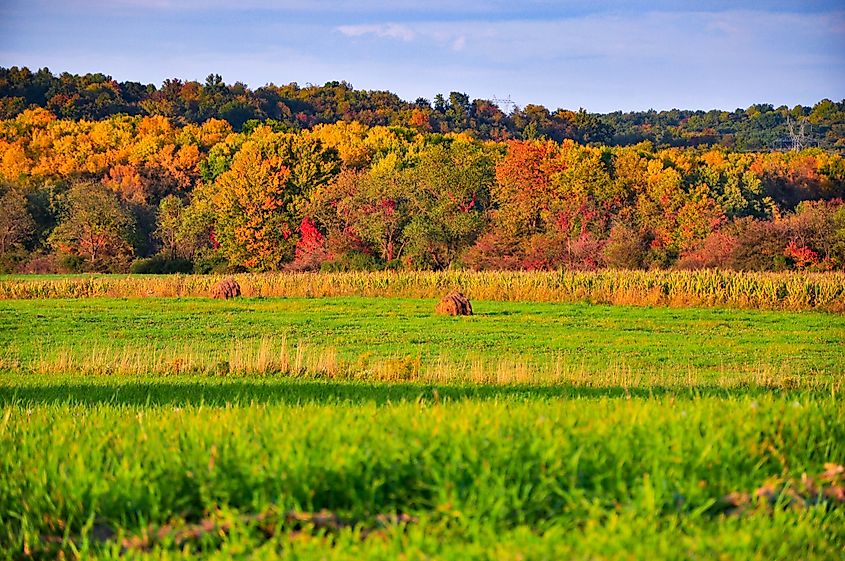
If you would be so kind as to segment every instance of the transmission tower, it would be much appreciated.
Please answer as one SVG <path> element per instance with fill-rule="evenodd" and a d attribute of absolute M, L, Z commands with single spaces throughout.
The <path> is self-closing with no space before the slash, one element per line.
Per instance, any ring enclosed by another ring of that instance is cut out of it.
<path fill-rule="evenodd" d="M 805 127 L 809 127 L 809 122 L 807 117 L 802 117 L 800 121 L 796 124 L 790 117 L 787 118 L 788 136 L 784 140 L 784 144 L 787 144 L 792 151 L 799 151 L 807 147 L 817 144 L 817 141 L 812 138 L 811 134 L 807 132 Z"/>
<path fill-rule="evenodd" d="M 803 117 L 797 122 L 792 119 L 791 116 L 787 116 L 787 134 L 777 139 L 774 144 L 775 148 L 795 151 L 799 151 L 811 146 L 818 145 L 819 141 L 813 138 L 811 132 L 806 129 L 812 128 L 807 117 Z"/>
<path fill-rule="evenodd" d="M 502 110 L 506 113 L 509 114 L 513 113 L 517 108 L 516 104 L 512 100 L 510 94 L 505 98 L 499 98 L 494 95 L 489 101 L 495 104 Z"/>
<path fill-rule="evenodd" d="M 789 132 L 790 148 L 794 151 L 800 151 L 806 146 L 807 138 L 805 131 L 805 125 L 807 122 L 807 118 L 803 117 L 800 122 L 797 133 L 795 129 L 795 123 L 788 116 L 787 123 Z"/>

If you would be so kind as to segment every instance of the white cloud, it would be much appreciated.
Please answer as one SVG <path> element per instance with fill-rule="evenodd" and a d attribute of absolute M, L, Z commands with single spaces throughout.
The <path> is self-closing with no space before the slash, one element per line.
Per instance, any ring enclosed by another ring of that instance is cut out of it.
<path fill-rule="evenodd" d="M 771 55 L 792 58 L 813 49 L 810 45 L 824 39 L 845 47 L 845 12 L 818 14 L 791 14 L 747 11 L 691 12 L 647 12 L 634 16 L 598 14 L 552 20 L 456 21 L 389 23 L 339 26 L 335 28 L 347 37 L 368 36 L 385 39 L 426 42 L 443 48 L 503 64 L 517 64 L 532 60 L 558 61 L 571 59 L 604 58 L 621 61 L 654 60 L 666 64 L 689 62 L 712 62 L 719 57 L 753 59 L 765 62 Z M 780 44 L 771 44 L 775 38 Z"/>
<path fill-rule="evenodd" d="M 484 36 L 490 34 L 476 28 L 475 24 L 457 23 L 439 23 L 415 23 L 409 24 L 389 23 L 377 24 L 343 25 L 339 26 L 335 29 L 345 36 L 354 38 L 369 36 L 392 40 L 399 40 L 404 42 L 423 41 L 457 52 L 463 51 L 467 45 L 467 35 L 461 31 L 466 26 L 474 36 Z"/>
<path fill-rule="evenodd" d="M 406 41 L 411 41 L 418 35 L 407 25 L 391 23 L 385 24 L 351 25 L 344 25 L 337 28 L 342 34 L 351 37 L 357 37 L 369 35 L 373 35 L 377 37 L 395 39 Z"/>

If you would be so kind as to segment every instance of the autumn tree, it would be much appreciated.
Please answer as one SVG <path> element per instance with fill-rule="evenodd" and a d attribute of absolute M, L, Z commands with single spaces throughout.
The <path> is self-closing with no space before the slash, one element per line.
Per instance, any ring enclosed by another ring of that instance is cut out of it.
<path fill-rule="evenodd" d="M 590 234 L 601 237 L 605 236 L 609 221 L 629 202 L 630 195 L 619 182 L 612 180 L 612 154 L 606 150 L 579 146 L 571 141 L 565 141 L 561 146 L 558 158 L 559 171 L 550 177 L 549 197 L 543 217 L 548 229 L 554 230 L 568 238 L 575 238 Z"/>
<path fill-rule="evenodd" d="M 73 185 L 61 198 L 61 221 L 49 237 L 49 243 L 55 251 L 62 255 L 78 259 L 82 270 L 89 271 L 116 272 L 125 270 L 133 255 L 133 237 L 136 229 L 131 213 L 124 208 L 116 196 L 108 188 L 98 183 L 83 182 Z"/>
<path fill-rule="evenodd" d="M 528 235 L 543 231 L 553 197 L 552 192 L 552 177 L 564 169 L 565 164 L 557 158 L 559 147 L 555 142 L 545 141 L 513 141 L 508 143 L 507 154 L 495 167 L 496 182 L 492 187 L 492 194 L 498 206 L 496 217 L 502 227 L 517 235 Z"/>
<path fill-rule="evenodd" d="M 56 196 L 78 181 L 93 181 L 109 187 L 120 208 L 133 214 L 135 252 L 145 256 L 161 248 L 164 255 L 192 260 L 200 272 L 228 267 L 266 269 L 285 267 L 296 257 L 309 270 L 347 256 L 341 268 L 389 266 L 445 268 L 458 261 L 472 267 L 551 268 L 714 266 L 823 269 L 845 267 L 835 241 L 837 200 L 845 198 L 845 157 L 828 147 L 842 143 L 845 103 L 826 100 L 814 107 L 755 105 L 740 111 L 655 111 L 601 115 L 529 105 L 506 114 L 490 102 L 455 93 L 407 104 L 388 92 L 363 92 L 342 81 L 319 86 L 269 85 L 255 91 L 212 74 L 205 83 L 170 79 L 159 87 L 116 82 L 101 74 L 75 75 L 0 68 L 0 107 L 10 118 L 0 121 L 0 179 L 19 185 L 36 228 L 11 251 L 41 253 L 51 247 L 50 230 L 70 217 Z M 823 146 L 799 151 L 736 152 L 725 146 L 753 147 L 780 134 L 785 118 L 809 118 Z M 16 224 L 20 200 L 4 205 L 3 219 Z M 89 267 L 96 267 L 69 249 L 67 255 Z"/>
<path fill-rule="evenodd" d="M 230 262 L 254 269 L 267 270 L 278 268 L 282 262 L 290 258 L 294 245 L 291 239 L 298 195 L 287 188 L 291 172 L 277 154 L 263 154 L 257 143 L 247 143 L 240 150 L 234 160 L 231 168 L 217 179 L 213 201 L 216 213 L 215 236 Z"/>
<path fill-rule="evenodd" d="M 268 130 L 258 130 L 241 147 L 234 157 L 230 168 L 216 179 L 210 196 L 215 216 L 214 234 L 222 250 L 231 263 L 255 270 L 274 270 L 292 259 L 297 239 L 297 233 L 309 192 L 330 179 L 337 168 L 337 162 L 333 153 L 325 151 L 319 142 L 288 134 L 278 134 Z"/>

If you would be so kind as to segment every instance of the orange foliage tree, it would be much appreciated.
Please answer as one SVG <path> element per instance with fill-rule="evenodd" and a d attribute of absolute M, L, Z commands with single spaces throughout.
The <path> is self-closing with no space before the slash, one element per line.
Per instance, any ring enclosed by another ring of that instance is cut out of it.
<path fill-rule="evenodd" d="M 297 232 L 310 191 L 329 180 L 336 172 L 336 161 L 333 154 L 324 150 L 319 142 L 288 134 L 280 134 L 264 128 L 255 131 L 236 153 L 229 169 L 218 176 L 215 182 L 203 189 L 212 202 L 215 214 L 214 235 L 220 248 L 232 264 L 255 270 L 272 270 L 293 259 L 297 238 Z"/>

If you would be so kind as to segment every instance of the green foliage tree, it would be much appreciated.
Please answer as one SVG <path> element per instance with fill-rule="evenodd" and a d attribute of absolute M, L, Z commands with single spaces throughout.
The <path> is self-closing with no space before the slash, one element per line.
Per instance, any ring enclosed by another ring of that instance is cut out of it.
<path fill-rule="evenodd" d="M 420 153 L 418 164 L 406 171 L 406 179 L 411 185 L 412 216 L 405 233 L 411 260 L 417 266 L 440 269 L 445 268 L 458 259 L 460 253 L 473 244 L 485 227 L 486 212 L 490 204 L 490 194 L 495 178 L 494 163 L 490 153 L 473 144 L 464 142 L 453 142 L 448 145 L 437 145 L 429 147 Z"/>
<path fill-rule="evenodd" d="M 26 197 L 17 189 L 0 185 L 0 269 L 10 272 L 12 268 L 14 257 L 23 257 L 25 244 L 31 239 L 36 230 L 36 225 L 27 207 Z"/>
<path fill-rule="evenodd" d="M 178 197 L 174 195 L 170 195 L 161 200 L 159 205 L 157 215 L 155 235 L 161 244 L 161 250 L 168 258 L 173 259 L 177 257 L 184 257 L 185 253 L 182 249 L 180 242 L 180 231 L 184 222 L 185 206 L 182 200 Z"/>
<path fill-rule="evenodd" d="M 412 217 L 412 188 L 399 167 L 396 158 L 384 158 L 368 172 L 348 177 L 352 191 L 337 201 L 337 213 L 346 217 L 345 226 L 361 239 L 364 243 L 375 250 L 383 262 L 390 263 L 403 257 L 407 241 L 404 232 Z"/>

